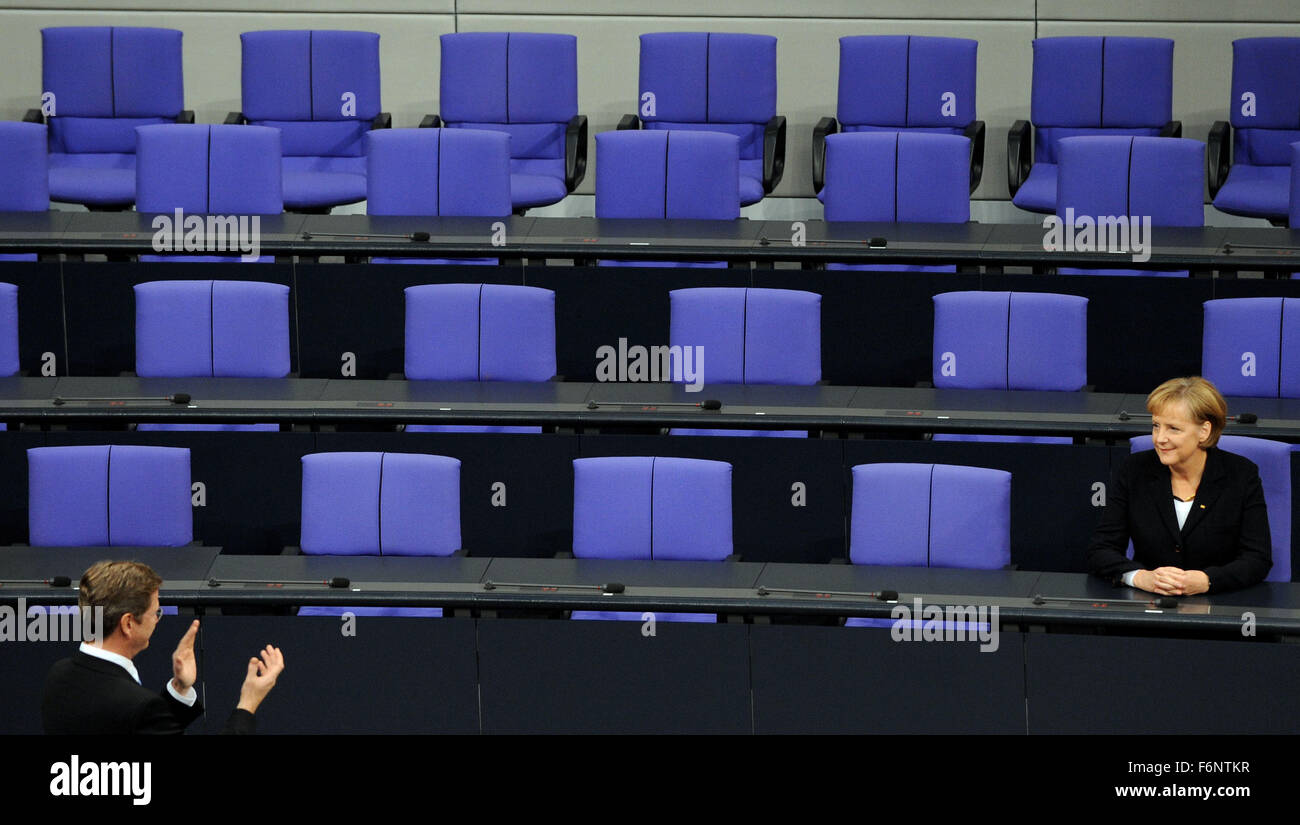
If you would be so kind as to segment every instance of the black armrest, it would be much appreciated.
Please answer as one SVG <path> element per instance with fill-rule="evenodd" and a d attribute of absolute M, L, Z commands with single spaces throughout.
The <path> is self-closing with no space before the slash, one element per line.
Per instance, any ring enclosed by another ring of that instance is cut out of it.
<path fill-rule="evenodd" d="M 195 124 L 195 114 L 193 110 L 182 110 L 176 118 L 175 122 L 179 124 Z"/>
<path fill-rule="evenodd" d="M 392 128 L 392 118 L 391 113 L 385 112 L 381 112 L 373 119 L 371 129 L 387 129 Z"/>
<path fill-rule="evenodd" d="M 224 121 L 224 125 L 244 125 L 248 122 L 241 112 L 229 112 Z"/>
<path fill-rule="evenodd" d="M 584 115 L 576 115 L 567 123 L 565 135 L 565 182 L 566 190 L 571 193 L 584 180 L 587 164 L 588 118 Z"/>
<path fill-rule="evenodd" d="M 423 117 L 419 125 L 419 128 L 442 128 L 442 122 L 440 116 L 434 114 L 430 114 Z"/>
<path fill-rule="evenodd" d="M 974 193 L 981 182 L 985 151 L 985 141 L 986 127 L 983 121 L 976 120 L 971 122 L 965 130 L 964 135 L 971 140 L 970 165 L 970 194 Z"/>
<path fill-rule="evenodd" d="M 1032 126 L 1027 120 L 1016 120 L 1008 132 L 1007 151 L 1007 169 L 1009 194 L 1013 197 L 1029 175 L 1032 164 Z"/>
<path fill-rule="evenodd" d="M 812 147 L 812 176 L 814 193 L 819 193 L 824 186 L 825 154 L 825 140 L 827 136 L 838 132 L 838 121 L 833 117 L 821 117 L 814 128 Z"/>
<path fill-rule="evenodd" d="M 1181 121 L 1174 120 L 1168 122 L 1163 126 L 1158 134 L 1159 137 L 1165 137 L 1182 138 L 1182 125 Z"/>
<path fill-rule="evenodd" d="M 1232 127 L 1228 121 L 1215 121 L 1208 136 L 1206 157 L 1209 197 L 1214 198 L 1226 180 L 1232 163 Z"/>
<path fill-rule="evenodd" d="M 43 124 L 45 121 L 40 109 L 27 109 L 21 121 L 24 122 Z"/>
<path fill-rule="evenodd" d="M 786 135 L 786 120 L 784 116 L 776 115 L 764 127 L 763 180 L 764 193 L 769 194 L 778 186 L 783 176 L 785 161 Z"/>
<path fill-rule="evenodd" d="M 287 546 L 282 549 L 280 556 L 294 556 L 302 554 L 300 546 Z"/>
<path fill-rule="evenodd" d="M 616 128 L 618 130 L 637 130 L 641 128 L 641 123 L 636 114 L 625 114 L 620 119 Z"/>

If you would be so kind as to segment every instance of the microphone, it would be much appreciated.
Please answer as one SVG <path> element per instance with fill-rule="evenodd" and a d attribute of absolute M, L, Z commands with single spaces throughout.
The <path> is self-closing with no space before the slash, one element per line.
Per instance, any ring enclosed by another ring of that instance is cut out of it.
<path fill-rule="evenodd" d="M 1235 415 L 1226 416 L 1226 421 L 1235 421 L 1241 424 L 1255 424 L 1258 420 L 1257 414 L 1251 413 L 1242 413 Z M 1126 421 L 1136 418 L 1151 418 L 1151 413 L 1130 413 L 1126 411 L 1121 411 L 1118 415 L 1119 421 Z"/>
<path fill-rule="evenodd" d="M 1032 601 L 1034 605 L 1041 606 L 1049 601 L 1073 603 L 1083 603 L 1098 607 L 1107 607 L 1113 604 L 1141 604 L 1152 605 L 1161 609 L 1175 609 L 1178 605 L 1177 599 L 1167 596 L 1162 596 L 1157 599 L 1138 600 L 1118 599 L 1114 600 L 1061 597 L 1051 597 L 1038 594 L 1033 597 Z"/>
<path fill-rule="evenodd" d="M 54 406 L 62 406 L 70 402 L 86 402 L 93 403 L 100 402 L 115 403 L 138 402 L 166 402 L 177 405 L 189 405 L 192 399 L 189 393 L 176 393 L 160 397 L 70 397 L 56 396 L 53 400 Z"/>
<path fill-rule="evenodd" d="M 363 234 L 320 232 L 304 232 L 302 234 L 304 240 L 311 240 L 318 237 L 325 238 L 329 237 L 344 238 L 361 241 L 378 239 L 383 240 L 407 240 L 419 243 L 429 242 L 431 237 L 429 232 L 419 231 L 408 234 Z"/>
<path fill-rule="evenodd" d="M 546 591 L 555 591 L 560 589 L 573 590 L 595 590 L 606 595 L 621 594 L 625 592 L 625 584 L 618 582 L 611 582 L 595 585 L 526 583 L 485 581 L 482 589 L 490 591 L 500 587 L 511 587 L 531 589 L 540 589 Z"/>
<path fill-rule="evenodd" d="M 71 581 L 69 577 L 65 576 L 55 576 L 48 579 L 0 579 L 0 586 L 11 584 L 46 584 L 52 587 L 59 588 L 65 588 L 71 586 Z"/>
<path fill-rule="evenodd" d="M 1290 246 L 1260 245 L 1245 244 L 1226 242 L 1222 248 L 1224 254 L 1232 254 L 1234 250 L 1241 249 L 1272 251 L 1283 252 L 1294 252 L 1296 247 Z"/>
<path fill-rule="evenodd" d="M 602 406 L 638 406 L 644 408 L 697 408 L 712 411 L 721 410 L 722 402 L 716 399 L 708 399 L 700 402 L 659 402 L 649 403 L 633 402 L 589 401 L 586 407 L 590 410 L 595 410 Z"/>
<path fill-rule="evenodd" d="M 873 598 L 883 602 L 897 602 L 899 595 L 897 591 L 888 589 L 875 592 L 812 590 L 803 589 L 771 588 L 760 586 L 757 590 L 757 596 L 767 596 L 773 593 L 786 593 L 812 595 L 819 597 L 840 596 L 867 598 Z"/>
<path fill-rule="evenodd" d="M 349 579 L 344 577 L 335 577 L 327 580 L 260 580 L 228 579 L 220 580 L 211 577 L 208 581 L 208 586 L 214 588 L 226 584 L 262 584 L 277 587 L 288 585 L 319 585 L 334 589 L 345 589 L 350 587 L 351 583 Z"/>

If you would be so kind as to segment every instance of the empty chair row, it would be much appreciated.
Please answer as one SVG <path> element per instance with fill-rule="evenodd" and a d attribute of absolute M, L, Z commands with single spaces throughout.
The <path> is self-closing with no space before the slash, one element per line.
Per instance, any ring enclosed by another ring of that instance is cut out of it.
<path fill-rule="evenodd" d="M 719 562 L 732 559 L 732 466 L 728 462 L 659 456 L 586 458 L 573 460 L 573 555 L 578 558 Z M 460 526 L 460 460 L 417 453 L 348 452 L 311 454 L 302 458 L 301 553 L 316 555 L 444 556 L 464 554 Z M 848 560 L 861 564 L 999 569 L 1010 565 L 1011 474 L 1001 470 L 949 465 L 890 463 L 853 466 Z M 29 535 L 35 546 L 180 546 L 193 542 L 188 448 L 105 445 L 29 449 Z M 1225 437 L 1221 447 L 1249 458 L 1259 466 L 1268 504 L 1274 563 L 1269 580 L 1290 580 L 1290 445 L 1253 438 Z M 1131 451 L 1151 449 L 1150 437 L 1132 438 Z"/>

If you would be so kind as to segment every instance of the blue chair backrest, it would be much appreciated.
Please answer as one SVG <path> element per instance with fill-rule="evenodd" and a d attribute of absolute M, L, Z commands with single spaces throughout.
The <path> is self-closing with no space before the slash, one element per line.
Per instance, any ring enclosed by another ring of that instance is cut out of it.
<path fill-rule="evenodd" d="M 290 369 L 288 287 L 280 284 L 245 281 L 152 281 L 136 285 L 136 373 L 143 377 L 285 377 Z"/>
<path fill-rule="evenodd" d="M 561 159 L 565 158 L 565 126 L 577 113 L 577 79 L 576 36 L 564 34 L 463 32 L 441 35 L 440 116 L 449 128 L 492 129 L 510 134 L 511 158 Z"/>
<path fill-rule="evenodd" d="M 1263 297 L 1256 298 L 1216 299 L 1205 302 L 1202 355 L 1202 374 L 1228 396 L 1268 397 L 1300 397 L 1300 298 Z"/>
<path fill-rule="evenodd" d="M 732 554 L 731 463 L 694 459 L 655 457 L 606 457 L 574 460 L 574 557 L 595 558 L 719 561 Z"/>
<path fill-rule="evenodd" d="M 831 221 L 966 223 L 969 219 L 970 140 L 964 136 L 886 131 L 829 135 L 826 139 L 825 219 Z"/>
<path fill-rule="evenodd" d="M 1077 296 L 1042 293 L 999 292 L 951 292 L 934 296 L 935 314 L 933 354 L 933 381 L 936 388 L 1078 391 L 1087 383 L 1087 299 Z"/>
<path fill-rule="evenodd" d="M 1154 136 L 1172 119 L 1173 39 L 1143 37 L 1052 37 L 1034 39 L 1031 116 L 1035 129 L 1035 161 L 1057 162 L 1056 142 L 1065 137 L 1096 134 L 1120 134 Z"/>
<path fill-rule="evenodd" d="M 42 29 L 42 95 L 52 95 L 53 115 L 49 120 L 49 151 L 63 153 L 135 153 L 135 126 L 174 121 L 183 108 L 182 32 L 170 29 L 126 27 L 55 27 Z"/>
<path fill-rule="evenodd" d="M 738 144 L 736 138 L 726 134 L 698 132 L 615 131 L 597 134 L 596 217 L 601 218 L 682 219 L 732 220 L 738 218 L 740 209 Z"/>
<path fill-rule="evenodd" d="M 4 180 L 4 186 L 0 188 L 0 212 L 35 211 L 48 211 L 50 202 L 48 178 L 47 128 L 41 124 L 17 122 L 0 122 L 0 180 Z"/>
<path fill-rule="evenodd" d="M 1230 103 L 1230 122 L 1234 131 L 1234 162 L 1255 165 L 1285 166 L 1291 162 L 1290 144 L 1300 140 L 1300 37 L 1262 37 L 1233 40 L 1232 97 Z"/>
<path fill-rule="evenodd" d="M 763 127 L 776 113 L 776 38 L 768 35 L 720 33 L 656 33 L 640 35 L 639 103 L 638 112 L 647 130 L 681 130 L 704 129 L 729 132 L 739 139 L 740 158 L 750 160 L 763 158 Z"/>
<path fill-rule="evenodd" d="M 978 42 L 972 39 L 899 35 L 859 35 L 839 38 L 840 50 L 837 117 L 842 132 L 913 129 L 960 134 L 976 118 L 976 64 Z"/>
<path fill-rule="evenodd" d="M 1088 216 L 1095 221 L 1098 217 L 1149 216 L 1154 226 L 1202 226 L 1204 222 L 1205 146 L 1200 140 L 1122 136 L 1088 136 L 1062 139 L 1058 145 L 1058 178 L 1057 215 L 1062 218 Z"/>
<path fill-rule="evenodd" d="M 448 556 L 461 548 L 460 511 L 460 460 L 443 456 L 399 453 L 357 452 L 309 454 L 303 457 L 301 547 L 304 554 L 347 555 Z"/>
<path fill-rule="evenodd" d="M 548 381 L 556 375 L 554 294 L 551 290 L 513 285 L 481 284 L 434 284 L 406 288 L 405 374 L 408 379 L 452 381 Z"/>
<path fill-rule="evenodd" d="M 9 376 L 16 375 L 20 369 L 19 352 L 17 286 L 9 283 L 0 283 L 0 376 Z"/>
<path fill-rule="evenodd" d="M 142 446 L 71 446 L 28 449 L 29 493 L 29 536 L 32 546 L 184 546 L 192 541 L 190 450 L 185 448 Z"/>
<path fill-rule="evenodd" d="M 1295 445 L 1254 437 L 1221 435 L 1217 446 L 1226 451 L 1240 455 L 1254 462 L 1258 466 L 1268 514 L 1273 564 L 1266 581 L 1287 582 L 1291 580 L 1292 483 L 1291 478 L 1291 454 Z M 1148 435 L 1130 438 L 1130 453 L 1153 449 L 1152 438 Z"/>
<path fill-rule="evenodd" d="M 283 211 L 280 132 L 272 128 L 226 125 L 193 125 L 172 124 L 139 127 L 136 172 L 136 205 L 139 212 L 170 213 L 179 208 L 189 213 L 230 215 L 278 214 Z"/>
<path fill-rule="evenodd" d="M 423 215 L 503 217 L 511 214 L 510 164 L 511 136 L 503 133 L 469 129 L 382 129 L 369 132 L 366 137 L 367 173 L 367 213 L 374 215 Z"/>
<path fill-rule="evenodd" d="M 692 288 L 670 291 L 670 346 L 676 348 L 692 347 L 695 368 L 704 383 L 813 385 L 821 381 L 821 360 L 820 295 L 806 291 L 756 288 Z M 674 381 L 685 380 L 674 373 Z"/>
<path fill-rule="evenodd" d="M 353 157 L 363 155 L 362 139 L 381 110 L 379 46 L 379 35 L 371 32 L 315 30 L 309 31 L 259 31 L 242 33 L 242 113 L 251 124 L 273 126 L 281 130 L 284 156 L 312 156 Z"/>
<path fill-rule="evenodd" d="M 1010 565 L 1010 524 L 1011 474 L 1000 470 L 938 464 L 887 463 L 858 465 L 852 468 L 852 499 L 850 561 L 859 564 L 999 569 Z"/>

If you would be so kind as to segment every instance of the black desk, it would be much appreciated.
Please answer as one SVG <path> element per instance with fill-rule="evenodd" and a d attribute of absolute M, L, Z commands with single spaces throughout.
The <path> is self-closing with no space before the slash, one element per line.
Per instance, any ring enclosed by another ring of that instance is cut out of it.
<path fill-rule="evenodd" d="M 1040 224 L 834 224 L 813 220 L 802 221 L 804 240 L 796 246 L 794 221 L 653 221 L 582 218 L 440 218 L 286 214 L 261 217 L 260 247 L 263 255 L 317 257 L 323 255 L 437 257 L 557 258 L 594 259 L 774 261 L 951 264 L 995 267 L 1012 266 L 1110 268 L 1136 268 L 1128 254 L 1043 250 L 1044 230 Z M 1300 230 L 1227 227 L 1182 228 L 1153 227 L 1148 268 L 1289 271 L 1300 268 Z M 97 213 L 0 214 L 0 252 L 153 254 L 153 214 Z M 377 234 L 408 234 L 429 232 L 429 242 L 371 237 Z M 870 248 L 866 241 L 876 236 L 887 239 L 885 248 Z M 323 237 L 318 233 L 337 233 L 348 237 Z"/>
<path fill-rule="evenodd" d="M 208 573 L 221 551 L 220 547 L 195 546 L 179 547 L 35 547 L 9 546 L 0 548 L 0 579 L 51 579 L 57 576 L 67 576 L 72 581 L 68 588 L 33 585 L 0 584 L 0 600 L 16 599 L 39 600 L 53 604 L 76 604 L 78 595 L 78 582 L 86 570 L 96 562 L 107 559 L 140 561 L 151 567 L 165 580 L 159 595 L 165 604 L 177 604 L 181 594 L 194 591 L 206 582 Z"/>
<path fill-rule="evenodd" d="M 278 607 L 288 603 L 321 603 L 328 591 L 318 586 L 207 585 L 196 567 L 188 567 L 192 590 L 169 588 L 165 600 L 203 608 L 200 673 L 211 714 L 203 724 L 215 731 L 236 697 L 244 658 L 269 641 L 284 648 L 290 671 L 258 715 L 263 732 L 402 731 L 1031 732 L 1106 730 L 1128 731 L 1295 732 L 1294 697 L 1300 681 L 1300 599 L 1298 585 L 1265 585 L 1236 594 L 1182 599 L 1174 610 L 1148 611 L 1144 595 L 1082 576 L 1023 572 L 732 563 L 660 563 L 578 560 L 217 557 L 207 574 L 254 578 L 351 576 L 355 590 L 331 592 L 330 601 L 396 605 L 459 604 L 480 617 L 429 619 L 213 615 L 218 605 Z M 996 643 L 895 638 L 893 628 L 842 628 L 833 619 L 847 613 L 886 615 L 915 602 L 999 609 Z M 586 608 L 718 612 L 720 623 L 584 622 L 542 617 Z M 0 681 L 0 729 L 33 731 L 38 690 L 31 678 Z M 9 675 L 41 672 L 67 648 L 30 643 L 3 647 Z M 149 658 L 137 659 L 145 679 L 163 681 L 171 641 L 184 623 L 163 621 Z M 1116 607 L 1033 605 L 1037 593 L 1098 598 Z M 0 576 L 33 569 L 34 549 L 0 556 Z M 844 591 L 897 588 L 898 606 L 846 595 Z M 627 586 L 623 594 L 602 595 L 570 587 L 619 580 Z M 759 595 L 757 586 L 809 589 L 828 594 Z M 1240 634 L 1243 607 L 1256 615 L 1254 638 Z M 160 566 L 184 550 L 160 549 Z M 531 579 L 554 590 L 518 587 Z M 0 603 L 22 594 L 5 589 Z"/>
<path fill-rule="evenodd" d="M 315 425 L 420 423 L 559 426 L 572 428 L 671 427 L 758 429 L 805 429 L 836 433 L 871 431 L 1052 434 L 1120 440 L 1149 431 L 1144 395 L 1124 394 L 821 386 L 706 385 L 697 393 L 683 385 L 659 383 L 507 382 L 430 382 L 397 380 L 75 377 L 56 378 L 0 378 L 0 420 L 37 424 L 110 425 L 123 422 L 271 422 Z M 1226 433 L 1284 439 L 1300 439 L 1300 399 L 1230 398 L 1231 410 L 1258 414 L 1257 424 L 1229 424 Z M 662 404 L 698 404 L 708 398 L 722 401 L 721 410 L 685 409 Z M 182 406 L 161 399 L 176 393 L 189 394 L 190 402 Z M 94 398 L 57 404 L 55 398 Z M 110 401 L 121 397 L 158 400 Z"/>

